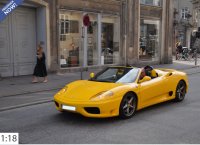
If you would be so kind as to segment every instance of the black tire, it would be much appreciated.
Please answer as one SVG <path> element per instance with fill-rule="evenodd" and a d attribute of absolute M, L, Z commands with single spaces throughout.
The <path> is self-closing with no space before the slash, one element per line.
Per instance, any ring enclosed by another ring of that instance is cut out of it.
<path fill-rule="evenodd" d="M 175 100 L 176 102 L 180 102 L 184 100 L 186 93 L 186 83 L 184 81 L 180 81 L 177 86 L 176 88 L 176 92 L 175 96 L 176 94 Z"/>
<path fill-rule="evenodd" d="M 123 98 L 120 104 L 119 113 L 119 117 L 125 119 L 131 118 L 136 113 L 137 105 L 137 97 L 132 93 L 127 93 Z"/>

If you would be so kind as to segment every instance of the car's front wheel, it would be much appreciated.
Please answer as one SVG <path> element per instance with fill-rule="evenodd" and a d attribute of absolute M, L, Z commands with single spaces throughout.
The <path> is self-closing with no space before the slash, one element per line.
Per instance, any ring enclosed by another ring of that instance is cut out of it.
<path fill-rule="evenodd" d="M 137 99 L 135 95 L 131 93 L 127 93 L 123 98 L 120 105 L 119 112 L 119 116 L 124 119 L 130 118 L 135 114 L 137 106 Z"/>
<path fill-rule="evenodd" d="M 186 83 L 184 81 L 180 81 L 177 86 L 176 90 L 176 94 L 175 101 L 179 102 L 184 100 L 186 93 Z"/>

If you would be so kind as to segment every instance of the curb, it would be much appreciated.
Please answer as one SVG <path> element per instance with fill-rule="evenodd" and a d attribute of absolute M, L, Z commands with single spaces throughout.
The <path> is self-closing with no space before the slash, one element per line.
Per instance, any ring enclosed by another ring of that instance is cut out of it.
<path fill-rule="evenodd" d="M 188 75 L 191 76 L 189 75 L 199 74 L 200 72 L 196 72 L 192 73 L 187 73 L 187 75 Z"/>
<path fill-rule="evenodd" d="M 22 108 L 24 107 L 37 105 L 47 103 L 53 102 L 53 99 L 49 100 L 44 100 L 31 103 L 22 104 L 20 105 L 12 106 L 8 107 L 0 108 L 0 112 L 7 111 L 15 109 Z"/>
<path fill-rule="evenodd" d="M 187 70 L 196 68 L 200 68 L 200 65 L 196 66 L 191 66 L 190 68 L 182 69 L 176 69 L 179 70 Z"/>

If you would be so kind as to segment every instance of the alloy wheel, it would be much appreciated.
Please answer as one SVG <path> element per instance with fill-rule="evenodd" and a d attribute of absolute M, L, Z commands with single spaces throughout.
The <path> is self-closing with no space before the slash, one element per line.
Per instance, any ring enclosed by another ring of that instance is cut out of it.
<path fill-rule="evenodd" d="M 184 100 L 186 93 L 186 86 L 185 82 L 181 81 L 180 81 L 177 86 L 176 93 L 176 101 L 180 101 Z"/>
<path fill-rule="evenodd" d="M 128 95 L 125 95 L 121 103 L 120 108 L 120 116 L 123 118 L 128 118 L 132 117 L 135 113 L 137 104 L 137 101 L 135 96 L 131 94 L 126 94 Z"/>

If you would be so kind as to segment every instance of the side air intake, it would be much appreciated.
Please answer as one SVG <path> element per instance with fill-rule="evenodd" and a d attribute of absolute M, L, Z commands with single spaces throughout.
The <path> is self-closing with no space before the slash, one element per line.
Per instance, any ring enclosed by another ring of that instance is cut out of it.
<path fill-rule="evenodd" d="M 170 91 L 169 94 L 169 96 L 172 96 L 173 95 L 173 91 Z"/>

